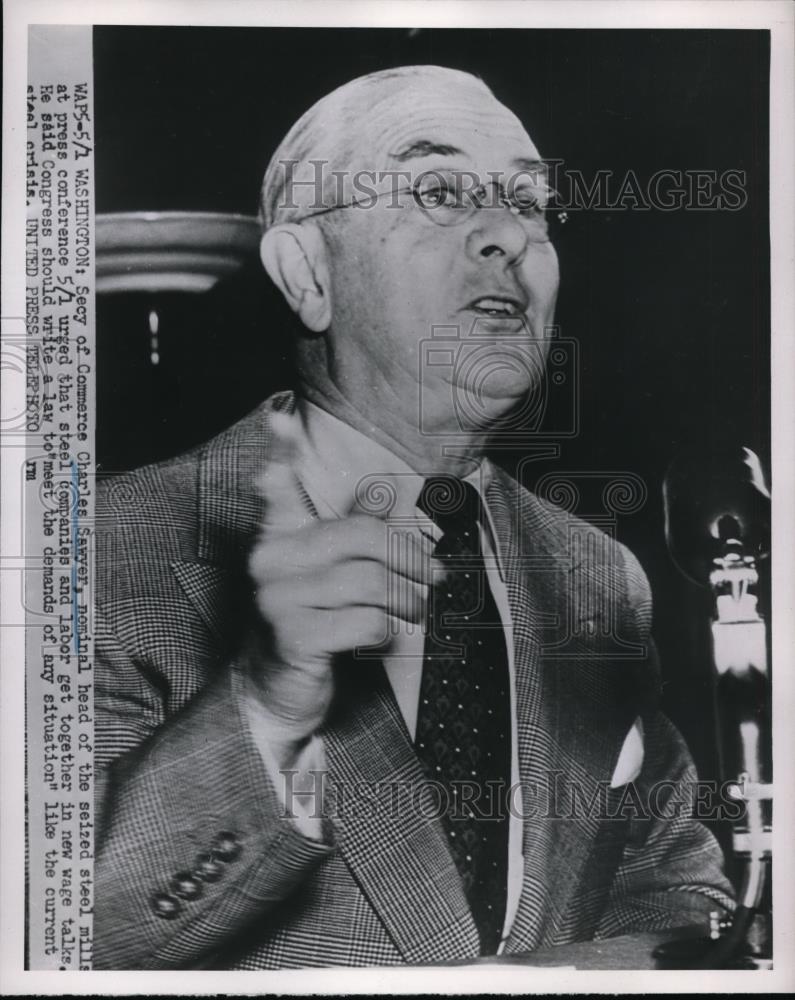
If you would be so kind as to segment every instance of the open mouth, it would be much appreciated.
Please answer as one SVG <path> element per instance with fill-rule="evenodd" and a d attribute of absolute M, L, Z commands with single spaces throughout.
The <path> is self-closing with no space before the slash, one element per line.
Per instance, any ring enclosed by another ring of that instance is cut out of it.
<path fill-rule="evenodd" d="M 482 296 L 473 301 L 468 308 L 482 315 L 493 317 L 515 317 L 524 314 L 524 308 L 521 302 L 514 298 L 505 296 Z"/>

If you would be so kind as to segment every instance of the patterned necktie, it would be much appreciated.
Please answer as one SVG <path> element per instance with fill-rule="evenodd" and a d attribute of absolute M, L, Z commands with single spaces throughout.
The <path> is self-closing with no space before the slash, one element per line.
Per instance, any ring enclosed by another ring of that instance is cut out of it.
<path fill-rule="evenodd" d="M 511 745 L 509 675 L 504 629 L 489 586 L 480 544 L 481 500 L 475 487 L 454 477 L 433 477 L 426 480 L 417 505 L 443 532 L 433 554 L 446 564 L 446 576 L 431 588 L 415 743 L 415 749 L 430 778 L 443 785 L 450 805 L 441 819 L 479 932 L 482 954 L 494 954 L 500 942 L 505 915 L 508 867 L 508 827 L 507 796 L 510 783 Z"/>

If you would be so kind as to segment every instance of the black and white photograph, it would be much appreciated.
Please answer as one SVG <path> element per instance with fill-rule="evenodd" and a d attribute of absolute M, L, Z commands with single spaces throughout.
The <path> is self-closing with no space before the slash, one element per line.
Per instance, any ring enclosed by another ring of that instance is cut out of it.
<path fill-rule="evenodd" d="M 616 22 L 595 23 L 582 4 L 362 4 L 333 24 L 332 6 L 240 5 L 261 15 L 179 15 L 86 17 L 30 17 L 18 187 L 3 189 L 21 218 L 5 222 L 3 257 L 20 256 L 3 285 L 3 378 L 21 391 L 3 415 L 4 489 L 20 508 L 16 529 L 4 513 L 7 640 L 17 643 L 14 804 L 16 899 L 15 992 L 27 975 L 72 970 L 74 982 L 140 991 L 122 972 L 182 972 L 164 991 L 274 990 L 265 974 L 304 971 L 299 991 L 357 992 L 353 971 L 383 970 L 371 992 L 539 992 L 557 969 L 571 992 L 610 988 L 602 972 L 645 973 L 620 988 L 649 990 L 686 969 L 689 991 L 786 991 L 792 975 L 791 870 L 787 839 L 792 550 L 784 507 L 792 498 L 791 381 L 792 145 L 791 42 L 792 6 L 663 4 L 618 5 Z"/>

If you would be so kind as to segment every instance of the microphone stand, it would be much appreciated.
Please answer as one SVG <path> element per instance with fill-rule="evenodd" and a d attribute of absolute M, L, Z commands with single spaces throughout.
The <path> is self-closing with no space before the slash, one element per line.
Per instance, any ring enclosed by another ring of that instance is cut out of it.
<path fill-rule="evenodd" d="M 705 956 L 702 968 L 720 967 L 747 947 L 747 934 L 762 902 L 772 858 L 772 786 L 771 693 L 768 667 L 766 624 L 757 609 L 756 590 L 759 580 L 755 557 L 745 552 L 741 540 L 730 535 L 723 542 L 723 553 L 714 559 L 709 581 L 715 601 L 715 616 L 711 625 L 714 674 L 714 693 L 722 754 L 721 767 L 724 775 L 736 766 L 737 780 L 730 788 L 730 796 L 744 805 L 744 815 L 734 823 L 732 845 L 735 855 L 744 861 L 742 884 L 738 896 L 738 905 L 729 928 L 717 937 Z M 763 950 L 769 950 L 770 940 L 763 942 Z M 759 955 L 763 963 L 770 955 Z"/>
<path fill-rule="evenodd" d="M 772 858 L 772 702 L 766 624 L 757 608 L 759 577 L 755 545 L 749 543 L 748 520 L 729 508 L 711 523 L 712 554 L 707 581 L 715 603 L 711 625 L 713 676 L 713 697 L 718 731 L 720 770 L 725 777 L 736 776 L 727 789 L 731 798 L 744 806 L 742 814 L 733 824 L 732 851 L 743 863 L 742 883 L 738 895 L 738 905 L 730 920 L 722 922 L 717 913 L 711 914 L 709 937 L 669 942 L 654 952 L 661 968 L 748 969 L 771 967 L 770 913 L 764 902 Z M 762 923 L 761 939 L 752 947 L 748 938 L 758 920 Z M 691 562 L 688 576 L 704 579 Z M 670 515 L 668 523 L 670 545 L 672 532 Z"/>

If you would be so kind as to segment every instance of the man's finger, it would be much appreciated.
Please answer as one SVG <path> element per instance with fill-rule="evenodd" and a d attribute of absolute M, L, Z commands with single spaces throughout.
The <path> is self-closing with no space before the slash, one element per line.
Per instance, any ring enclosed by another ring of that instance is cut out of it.
<path fill-rule="evenodd" d="M 318 571 L 328 567 L 343 565 L 352 560 L 373 560 L 399 575 L 420 584 L 430 584 L 438 580 L 443 570 L 443 563 L 433 557 L 433 543 L 415 534 L 396 529 L 389 529 L 380 521 L 367 515 L 355 515 L 341 520 L 314 520 L 305 531 L 288 533 L 269 533 L 252 555 L 252 569 L 269 568 L 271 575 L 291 576 L 296 573 Z"/>
<path fill-rule="evenodd" d="M 412 622 L 418 622 L 424 619 L 428 588 L 390 572 L 379 562 L 364 559 L 352 561 L 321 573 L 316 573 L 304 584 L 297 603 L 314 609 L 331 610 L 335 609 L 342 610 L 355 606 L 377 607 L 397 618 Z"/>
<path fill-rule="evenodd" d="M 279 412 L 270 415 L 269 422 L 271 437 L 267 467 L 255 482 L 255 487 L 266 502 L 266 509 L 262 530 L 263 535 L 277 535 L 299 530 L 312 520 L 311 513 L 307 510 L 296 473 L 299 456 L 298 428 L 293 417 Z"/>
<path fill-rule="evenodd" d="M 418 516 L 413 522 L 409 516 L 391 520 L 394 503 L 379 501 L 391 499 L 391 487 L 386 477 L 381 487 L 384 496 L 373 496 L 383 510 L 378 514 L 364 508 L 361 497 L 356 494 L 348 514 L 348 520 L 353 523 L 364 518 L 381 521 L 386 527 L 386 546 L 384 561 L 391 571 L 418 583 L 430 584 L 439 579 L 444 572 L 441 562 L 433 557 L 436 543 L 424 527 L 426 519 Z"/>

